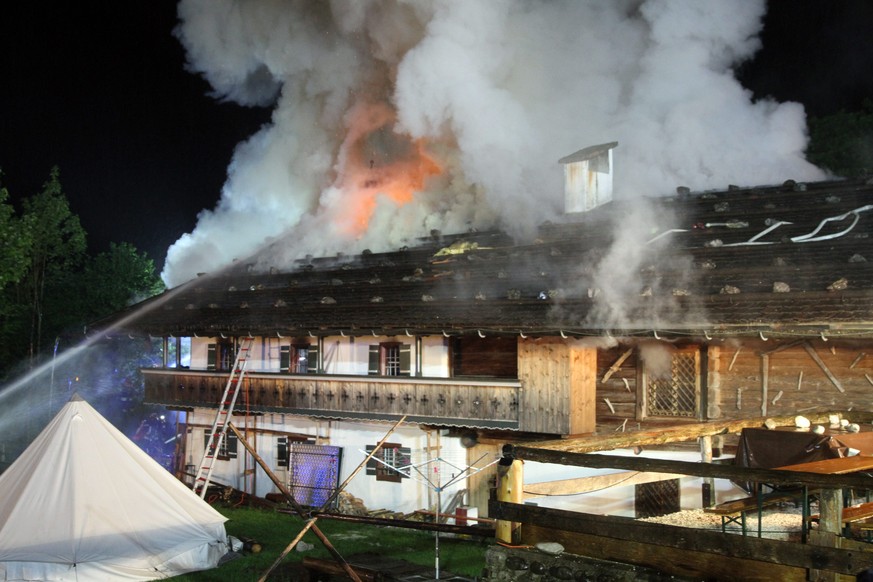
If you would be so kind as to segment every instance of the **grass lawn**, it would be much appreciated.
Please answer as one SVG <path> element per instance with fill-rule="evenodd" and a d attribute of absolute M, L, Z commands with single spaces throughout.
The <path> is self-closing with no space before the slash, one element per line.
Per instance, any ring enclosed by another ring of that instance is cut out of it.
<path fill-rule="evenodd" d="M 173 581 L 208 582 L 245 582 L 258 580 L 306 524 L 298 517 L 270 510 L 215 506 L 229 520 L 226 524 L 227 533 L 238 538 L 252 538 L 264 547 L 258 554 L 244 552 L 242 557 L 226 563 L 212 570 L 175 577 Z M 400 559 L 434 568 L 435 539 L 433 533 L 403 528 L 386 527 L 322 519 L 315 523 L 343 557 L 367 553 Z M 481 575 L 485 562 L 485 549 L 494 541 L 475 538 L 456 538 L 440 534 L 440 571 L 473 577 Z M 269 581 L 294 581 L 299 579 L 299 571 L 294 566 L 300 564 L 304 556 L 331 559 L 330 555 L 313 532 L 308 531 L 301 541 L 315 547 L 302 553 L 293 549 L 278 568 L 270 576 Z"/>

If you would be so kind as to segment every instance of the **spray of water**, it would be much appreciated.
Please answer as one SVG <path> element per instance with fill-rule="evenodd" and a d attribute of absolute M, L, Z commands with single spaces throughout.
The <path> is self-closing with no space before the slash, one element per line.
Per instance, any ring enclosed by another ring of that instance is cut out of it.
<path fill-rule="evenodd" d="M 160 307 L 185 287 L 179 287 L 144 303 L 111 325 L 90 334 L 77 344 L 59 352 L 58 347 L 60 342 L 56 342 L 51 358 L 27 371 L 0 388 L 0 432 L 4 443 L 18 443 L 10 446 L 19 450 L 0 449 L 0 462 L 7 462 L 35 436 L 74 392 L 79 392 L 97 409 L 111 420 L 119 421 L 117 414 L 110 414 L 113 409 L 125 407 L 123 386 L 117 385 L 122 375 L 117 368 L 108 367 L 109 372 L 106 378 L 93 378 L 88 386 L 79 382 L 80 373 L 93 377 L 95 370 L 107 369 L 106 363 L 113 346 L 107 345 L 107 339 L 123 330 L 129 323 Z"/>

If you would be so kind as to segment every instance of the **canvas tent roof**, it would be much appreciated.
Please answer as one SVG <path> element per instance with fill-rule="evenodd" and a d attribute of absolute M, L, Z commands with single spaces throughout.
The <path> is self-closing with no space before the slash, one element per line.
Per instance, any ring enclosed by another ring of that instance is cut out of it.
<path fill-rule="evenodd" d="M 214 567 L 226 550 L 225 518 L 165 470 L 83 400 L 74 396 L 12 465 L 0 477 L 0 580 L 151 580 Z"/>

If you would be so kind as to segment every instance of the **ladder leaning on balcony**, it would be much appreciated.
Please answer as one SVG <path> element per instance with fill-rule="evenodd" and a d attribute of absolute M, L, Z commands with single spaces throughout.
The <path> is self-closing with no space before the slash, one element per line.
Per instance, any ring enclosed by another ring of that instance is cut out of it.
<path fill-rule="evenodd" d="M 225 440 L 231 416 L 242 384 L 249 355 L 254 339 L 246 336 L 242 341 L 217 411 L 205 448 L 204 453 L 192 486 L 193 491 L 204 499 L 214 467 L 214 462 Z"/>

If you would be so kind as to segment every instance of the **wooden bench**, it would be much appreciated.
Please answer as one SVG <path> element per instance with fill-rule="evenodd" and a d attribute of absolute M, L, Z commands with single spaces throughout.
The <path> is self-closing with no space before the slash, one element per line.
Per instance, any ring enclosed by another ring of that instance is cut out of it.
<path fill-rule="evenodd" d="M 841 519 L 841 524 L 847 537 L 850 532 L 850 526 L 855 523 L 859 530 L 870 533 L 873 529 L 873 502 L 866 502 L 858 505 L 847 507 L 842 510 Z M 817 522 L 821 519 L 819 514 L 814 514 L 809 516 L 809 522 Z"/>
<path fill-rule="evenodd" d="M 726 533 L 726 526 L 732 523 L 741 526 L 742 535 L 747 535 L 747 527 L 746 514 L 751 511 L 757 511 L 759 518 L 761 510 L 784 502 L 797 501 L 799 492 L 780 492 L 763 496 L 759 499 L 757 495 L 725 502 L 704 509 L 704 512 L 720 515 L 722 525 L 722 533 Z"/>

